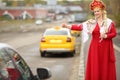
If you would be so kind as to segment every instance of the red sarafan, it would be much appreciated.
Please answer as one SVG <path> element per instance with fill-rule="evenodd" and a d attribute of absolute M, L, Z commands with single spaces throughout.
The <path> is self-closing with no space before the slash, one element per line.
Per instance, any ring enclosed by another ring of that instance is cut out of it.
<path fill-rule="evenodd" d="M 94 29 L 91 34 L 92 36 L 91 43 L 90 41 L 90 46 L 88 52 L 88 56 L 86 68 L 85 80 L 116 80 L 116 68 L 115 63 L 116 61 L 114 53 L 112 38 L 114 38 L 116 35 L 116 31 L 114 23 L 109 19 L 107 20 L 110 24 L 109 25 L 108 32 L 105 34 L 107 34 L 107 38 L 105 38 L 101 40 L 100 35 L 100 27 L 98 23 L 96 23 L 96 25 Z M 84 26 L 85 28 L 84 24 L 82 25 L 75 25 L 75 24 L 70 28 L 74 30 L 76 29 L 77 30 L 84 30 Z"/>

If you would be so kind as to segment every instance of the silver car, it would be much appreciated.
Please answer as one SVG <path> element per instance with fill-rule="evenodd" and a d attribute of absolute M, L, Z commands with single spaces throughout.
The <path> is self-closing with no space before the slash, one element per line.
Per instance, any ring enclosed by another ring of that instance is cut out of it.
<path fill-rule="evenodd" d="M 0 80 L 39 80 L 43 79 L 42 80 L 50 77 L 51 75 L 50 71 L 46 68 L 37 68 L 37 75 L 33 75 L 33 74 L 30 68 L 21 56 L 20 56 L 18 51 L 10 46 L 4 43 L 0 43 Z"/>

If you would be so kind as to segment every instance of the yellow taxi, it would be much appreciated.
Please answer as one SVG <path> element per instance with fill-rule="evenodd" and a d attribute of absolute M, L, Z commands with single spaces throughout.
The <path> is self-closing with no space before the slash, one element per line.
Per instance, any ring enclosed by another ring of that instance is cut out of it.
<path fill-rule="evenodd" d="M 81 32 L 77 30 L 71 30 L 71 34 L 76 37 L 79 37 Z"/>
<path fill-rule="evenodd" d="M 49 28 L 44 31 L 46 32 L 44 32 L 42 37 L 40 41 L 40 51 L 41 57 L 44 57 L 46 53 L 68 53 L 72 56 L 74 56 L 75 52 L 76 38 L 75 37 L 71 35 L 71 31 L 69 29 L 60 27 L 52 27 L 54 28 Z"/>

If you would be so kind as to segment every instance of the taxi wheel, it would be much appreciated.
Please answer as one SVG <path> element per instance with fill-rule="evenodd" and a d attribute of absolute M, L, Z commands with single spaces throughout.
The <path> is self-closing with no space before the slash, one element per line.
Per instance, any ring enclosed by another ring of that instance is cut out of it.
<path fill-rule="evenodd" d="M 74 55 L 75 54 L 71 53 L 70 56 L 73 57 Z"/>
<path fill-rule="evenodd" d="M 74 51 L 70 53 L 70 55 L 72 58 L 75 54 L 75 49 Z"/>
<path fill-rule="evenodd" d="M 45 57 L 45 52 L 39 52 L 41 53 L 41 57 Z"/>

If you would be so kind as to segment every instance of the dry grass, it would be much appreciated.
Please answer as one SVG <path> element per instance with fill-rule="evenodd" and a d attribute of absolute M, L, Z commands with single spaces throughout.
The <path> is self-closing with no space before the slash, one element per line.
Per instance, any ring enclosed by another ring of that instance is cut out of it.
<path fill-rule="evenodd" d="M 1 21 L 0 22 L 0 27 L 6 27 L 16 25 L 16 27 L 22 24 L 31 23 L 35 22 L 33 21 L 35 20 L 3 20 Z"/>

